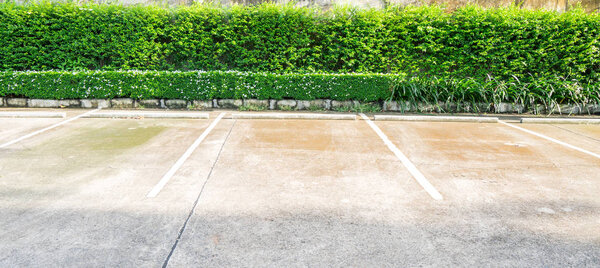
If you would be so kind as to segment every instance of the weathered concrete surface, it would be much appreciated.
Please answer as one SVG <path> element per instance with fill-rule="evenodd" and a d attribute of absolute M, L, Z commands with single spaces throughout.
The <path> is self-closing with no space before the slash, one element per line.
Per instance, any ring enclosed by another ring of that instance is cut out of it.
<path fill-rule="evenodd" d="M 552 124 L 600 124 L 600 119 L 598 118 L 543 118 L 522 118 L 520 123 L 529 123 Z"/>
<path fill-rule="evenodd" d="M 142 112 L 138 111 L 104 111 L 102 112 L 97 112 L 88 114 L 82 117 L 87 118 L 131 118 L 142 119 L 147 118 L 170 119 L 209 119 L 209 113 L 187 112 L 152 112 L 146 111 Z"/>
<path fill-rule="evenodd" d="M 597 194 L 600 189 L 600 159 L 595 158 L 500 124 L 439 123 L 413 122 L 376 122 L 394 143 L 405 153 L 443 195 L 449 207 L 437 218 L 457 227 L 448 227 L 444 244 L 448 248 L 456 248 L 451 257 L 465 256 L 460 265 L 483 264 L 493 259 L 498 260 L 493 266 L 600 266 L 600 234 L 597 230 L 600 217 L 600 201 Z M 586 149 L 600 153 L 600 143 Z M 535 125 L 542 128 L 551 128 L 551 126 Z M 466 257 L 469 253 L 476 257 Z"/>
<path fill-rule="evenodd" d="M 554 124 L 549 125 L 531 124 L 515 124 L 518 126 L 547 136 L 553 138 L 598 154 L 600 154 L 600 125 L 576 125 Z"/>
<path fill-rule="evenodd" d="M 59 122 L 63 120 L 62 118 L 26 118 L 28 119 L 20 118 L 0 118 L 0 144 L 3 144 L 17 138 Z M 2 169 L 0 167 L 0 173 L 2 173 Z"/>
<path fill-rule="evenodd" d="M 596 229 L 600 222 L 600 160 L 500 124 L 413 122 L 375 122 L 414 163 L 444 196 L 444 201 L 433 201 L 364 121 L 256 120 L 222 120 L 155 199 L 144 197 L 212 120 L 123 120 L 82 118 L 0 151 L 0 267 L 29 266 L 161 266 L 169 252 L 201 189 L 202 195 L 169 263 L 171 267 L 246 266 L 600 266 L 600 236 Z M 600 153 L 600 125 L 559 125 L 519 125 Z M 27 120 L 6 125 L 0 118 L 0 141 L 6 129 L 42 127 Z M 206 180 L 223 144 L 222 150 L 211 176 Z M 214 119 L 221 111 L 209 113 Z"/>
<path fill-rule="evenodd" d="M 379 121 L 416 121 L 439 122 L 463 122 L 486 123 L 497 123 L 499 118 L 495 117 L 487 117 L 465 116 L 425 116 L 403 115 L 374 115 L 374 120 Z"/>
<path fill-rule="evenodd" d="M 215 128 L 212 133 L 192 156 L 194 166 L 184 166 L 159 196 L 153 199 L 146 199 L 145 195 L 204 129 L 210 122 L 193 120 L 188 121 L 79 119 L 60 128 L 0 151 L 0 246 L 0 267 L 127 266 L 160 266 L 171 248 L 174 240 L 196 197 L 223 141 L 227 128 Z"/>
<path fill-rule="evenodd" d="M 600 201 L 594 197 L 599 190 L 599 162 L 592 159 L 573 158 L 569 151 L 520 134 L 496 124 L 383 122 L 389 135 L 399 144 L 448 199 L 442 203 L 430 199 L 362 121 L 350 122 L 298 122 L 238 121 L 192 217 L 170 262 L 174 266 L 234 266 L 241 263 L 248 266 L 319 266 L 594 266 L 600 264 L 600 237 L 596 231 L 600 214 Z M 522 142 L 528 146 L 514 146 L 514 142 Z"/>
<path fill-rule="evenodd" d="M 0 118 L 0 145 L 49 126 L 85 112 L 87 110 L 75 109 L 43 109 L 21 108 L 0 108 L 0 113 L 12 113 L 16 112 L 21 113 L 38 113 L 45 112 L 66 114 L 67 118 Z M 3 171 L 0 165 L 0 173 Z"/>
<path fill-rule="evenodd" d="M 0 111 L 0 118 L 64 118 L 66 117 L 66 113 L 62 112 L 41 112 L 29 111 L 19 112 L 21 111 L 10 112 Z"/>
<path fill-rule="evenodd" d="M 380 257 L 386 254 L 402 255 L 403 250 L 411 247 L 397 240 L 390 242 L 379 239 L 394 237 L 398 228 L 388 229 L 385 222 L 403 221 L 408 224 L 413 221 L 412 217 L 401 216 L 412 206 L 428 201 L 428 197 L 413 181 L 392 154 L 386 154 L 383 143 L 375 142 L 369 128 L 360 121 L 302 121 L 238 120 L 225 147 L 185 232 L 170 262 L 171 267 L 234 266 L 275 266 L 291 264 L 302 266 L 352 263 L 356 265 L 382 263 Z"/>

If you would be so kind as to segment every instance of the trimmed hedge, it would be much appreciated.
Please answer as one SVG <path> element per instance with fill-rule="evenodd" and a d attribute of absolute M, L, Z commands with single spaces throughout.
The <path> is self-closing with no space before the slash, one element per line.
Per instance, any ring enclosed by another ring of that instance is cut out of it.
<path fill-rule="evenodd" d="M 269 4 L 223 8 L 208 6 L 179 7 L 174 9 L 154 6 L 80 5 L 65 3 L 48 3 L 21 5 L 0 3 L 0 70 L 124 70 L 135 69 L 158 70 L 229 70 L 283 73 L 344 73 L 351 72 L 374 73 L 395 73 L 424 78 L 435 76 L 462 79 L 473 78 L 482 83 L 491 79 L 509 80 L 514 78 L 533 84 L 532 78 L 574 80 L 585 84 L 598 82 L 600 75 L 600 15 L 577 10 L 564 13 L 513 8 L 485 9 L 469 6 L 450 13 L 439 7 L 394 7 L 383 10 L 359 10 L 343 8 L 326 11 Z M 209 93 L 194 92 L 194 96 L 203 96 Z M 180 74 L 183 81 L 190 74 Z"/>
<path fill-rule="evenodd" d="M 72 99 L 129 97 L 136 99 L 153 99 L 157 98 L 195 100 L 224 99 L 291 99 L 304 100 L 321 99 L 371 101 L 396 100 L 409 101 L 413 103 L 434 103 L 442 102 L 463 103 L 481 103 L 494 104 L 505 102 L 520 104 L 527 108 L 540 103 L 548 107 L 557 104 L 600 104 L 600 83 L 583 84 L 576 81 L 557 78 L 545 80 L 540 78 L 531 80 L 535 82 L 523 82 L 515 78 L 508 80 L 497 80 L 489 79 L 482 82 L 473 78 L 461 79 L 407 77 L 395 74 L 278 74 L 258 72 L 216 71 L 207 72 L 199 71 L 176 72 L 164 71 L 83 71 L 79 72 L 57 71 L 38 71 L 16 72 L 0 72 L 0 96 L 21 97 L 48 99 Z"/>
<path fill-rule="evenodd" d="M 222 71 L 201 72 L 195 71 L 182 72 L 156 71 L 83 71 L 79 72 L 57 71 L 28 71 L 26 72 L 0 72 L 0 96 L 6 96 L 51 99 L 72 99 L 128 97 L 136 99 L 154 99 L 158 98 L 191 100 L 228 99 L 290 99 L 305 100 L 320 99 L 376 101 L 391 97 L 395 83 L 401 77 L 393 74 L 281 74 Z"/>

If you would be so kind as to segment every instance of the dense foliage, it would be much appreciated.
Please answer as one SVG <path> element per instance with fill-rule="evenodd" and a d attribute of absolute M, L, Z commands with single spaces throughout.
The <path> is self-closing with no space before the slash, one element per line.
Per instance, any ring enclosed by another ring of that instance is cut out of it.
<path fill-rule="evenodd" d="M 439 7 L 393 7 L 382 10 L 361 10 L 338 8 L 330 11 L 269 4 L 225 8 L 203 5 L 173 8 L 153 6 L 84 5 L 49 3 L 22 5 L 0 3 L 0 95 L 55 99 L 132 97 L 138 99 L 150 98 L 207 99 L 217 98 L 302 99 L 326 98 L 340 100 L 380 101 L 387 99 L 409 100 L 416 102 L 509 102 L 523 104 L 598 103 L 600 99 L 600 15 L 576 10 L 564 13 L 524 10 L 515 8 L 483 9 L 471 6 L 449 13 Z"/>
<path fill-rule="evenodd" d="M 322 99 L 375 101 L 390 98 L 394 83 L 399 79 L 399 75 L 387 74 L 288 74 L 254 73 L 231 71 L 189 72 L 151 71 L 83 71 L 79 72 L 61 71 L 39 71 L 17 72 L 0 72 L 0 96 L 11 96 L 50 99 L 103 98 L 130 97 L 136 99 L 151 99 L 156 98 L 198 100 L 206 100 L 215 98 L 256 99 L 283 99 L 288 98 L 302 100 Z"/>
<path fill-rule="evenodd" d="M 201 5 L 189 7 L 167 8 L 152 6 L 81 5 L 56 3 L 26 5 L 0 4 L 0 70 L 127 70 L 132 69 L 155 70 L 231 70 L 261 72 L 393 73 L 422 77 L 473 78 L 479 80 L 517 78 L 522 81 L 530 81 L 533 77 L 575 79 L 584 83 L 598 81 L 600 70 L 600 14 L 588 14 L 577 10 L 565 13 L 525 10 L 514 8 L 486 9 L 468 7 L 449 13 L 438 7 L 394 7 L 383 10 L 360 10 L 341 8 L 330 11 L 268 4 L 225 8 Z"/>
<path fill-rule="evenodd" d="M 427 103 L 436 104 L 440 102 L 461 103 L 478 103 L 497 104 L 503 102 L 519 104 L 526 108 L 538 103 L 550 107 L 556 104 L 570 103 L 583 104 L 598 103 L 600 99 L 600 84 L 585 84 L 558 78 L 546 80 L 537 78 L 532 82 L 523 82 L 516 79 L 479 81 L 475 79 L 421 78 L 392 74 L 293 74 L 278 74 L 259 72 L 217 71 L 204 72 L 190 71 L 185 72 L 157 71 L 81 71 L 77 72 L 65 71 L 0 71 L 0 96 L 22 97 L 50 99 L 105 98 L 130 97 L 136 99 L 152 99 L 156 98 L 198 100 L 230 98 L 241 99 L 284 99 L 288 98 L 302 100 L 322 99 L 367 101 L 404 100 L 414 103 Z"/>

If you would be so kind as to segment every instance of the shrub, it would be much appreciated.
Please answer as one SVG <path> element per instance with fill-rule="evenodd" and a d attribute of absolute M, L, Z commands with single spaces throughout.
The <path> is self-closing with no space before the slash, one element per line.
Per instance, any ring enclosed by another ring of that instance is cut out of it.
<path fill-rule="evenodd" d="M 414 104 L 422 103 L 437 104 L 441 102 L 452 103 L 474 103 L 497 104 L 503 102 L 518 104 L 528 107 L 539 104 L 549 107 L 556 104 L 600 104 L 600 82 L 584 84 L 575 80 L 531 78 L 532 82 L 523 82 L 515 77 L 508 80 L 489 79 L 482 81 L 471 78 L 464 79 L 428 77 L 410 77 L 394 74 L 279 74 L 259 72 L 215 71 L 206 72 L 200 71 L 82 71 L 78 72 L 60 71 L 6 71 L 0 73 L 0 96 L 52 99 L 105 98 L 129 97 L 136 99 L 152 99 L 161 98 L 170 99 L 201 100 L 234 98 L 239 99 L 287 99 L 310 100 L 316 99 L 349 100 L 357 100 L 365 102 L 374 102 L 388 100 L 408 101 Z"/>
<path fill-rule="evenodd" d="M 393 83 L 399 76 L 390 74 L 280 74 L 227 71 L 215 71 L 207 72 L 199 71 L 175 72 L 165 71 L 81 71 L 77 72 L 61 71 L 35 71 L 17 72 L 0 72 L 0 96 L 13 96 L 48 99 L 105 98 L 130 97 L 136 99 L 153 99 L 157 98 L 195 100 L 204 100 L 216 98 L 255 99 L 297 99 L 308 100 L 322 98 L 329 98 L 337 100 L 356 100 L 373 101 L 389 98 L 392 93 Z"/>
<path fill-rule="evenodd" d="M 131 69 L 183 71 L 192 70 L 228 70 L 281 73 L 395 73 L 424 78 L 439 77 L 476 80 L 481 84 L 490 78 L 508 81 L 516 77 L 522 82 L 533 83 L 532 78 L 577 80 L 581 83 L 596 83 L 600 78 L 600 14 L 587 14 L 577 9 L 564 13 L 513 8 L 485 9 L 469 6 L 450 13 L 439 7 L 391 7 L 384 10 L 359 10 L 348 8 L 335 8 L 331 11 L 270 4 L 224 8 L 204 5 L 173 8 L 150 6 L 130 6 L 60 3 L 47 3 L 20 5 L 3 3 L 0 7 L 0 70 L 127 70 Z"/>

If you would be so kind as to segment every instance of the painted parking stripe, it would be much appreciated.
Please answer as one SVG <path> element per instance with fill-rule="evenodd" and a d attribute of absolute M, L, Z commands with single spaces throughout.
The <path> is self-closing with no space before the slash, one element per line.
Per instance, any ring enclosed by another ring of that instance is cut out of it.
<path fill-rule="evenodd" d="M 377 134 L 384 142 L 387 146 L 396 156 L 403 164 L 408 170 L 416 180 L 426 191 L 433 199 L 437 200 L 441 200 L 444 198 L 442 196 L 435 188 L 416 167 L 388 138 L 382 131 L 379 127 L 374 124 L 367 116 L 362 113 L 360 115 L 362 119 L 366 121 L 367 123 Z"/>
<path fill-rule="evenodd" d="M 172 177 L 181 167 L 190 156 L 201 143 L 215 127 L 225 114 L 226 113 L 221 113 L 209 126 L 194 142 L 170 169 L 153 188 L 147 195 L 147 197 L 152 198 L 157 196 L 162 189 L 168 182 Z"/>
<path fill-rule="evenodd" d="M 522 131 L 536 136 L 547 140 L 564 146 L 592 156 L 600 159 L 600 155 L 581 148 L 575 146 L 561 141 L 544 135 L 524 128 L 519 127 L 509 123 L 501 121 L 498 122 L 505 125 Z"/>
<path fill-rule="evenodd" d="M 95 112 L 101 109 L 102 108 L 100 108 L 78 115 L 66 120 L 60 122 L 45 128 L 26 135 L 16 139 L 0 145 L 0 148 L 8 147 L 9 146 L 39 134 L 55 128 L 70 122 L 87 115 Z"/>

